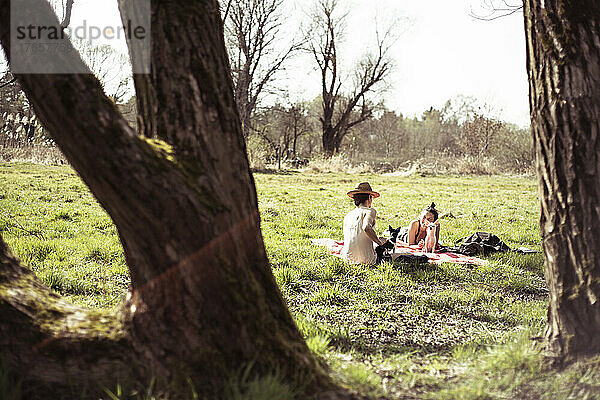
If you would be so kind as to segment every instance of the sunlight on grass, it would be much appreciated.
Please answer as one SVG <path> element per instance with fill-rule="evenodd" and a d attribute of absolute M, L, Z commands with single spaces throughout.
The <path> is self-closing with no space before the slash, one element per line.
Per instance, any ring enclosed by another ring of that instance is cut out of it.
<path fill-rule="evenodd" d="M 538 222 L 530 216 L 538 212 L 537 185 L 533 178 L 494 176 L 403 176 L 298 173 L 294 174 L 255 174 L 264 241 L 274 276 L 283 296 L 310 350 L 330 367 L 336 380 L 371 396 L 430 398 L 553 398 L 585 398 L 590 393 L 600 393 L 598 364 L 584 363 L 556 374 L 543 368 L 543 360 L 529 337 L 538 335 L 545 323 L 548 294 L 544 278 L 542 253 L 526 255 L 511 253 L 489 256 L 487 266 L 384 263 L 376 266 L 350 265 L 311 244 L 310 238 L 342 239 L 342 219 L 354 206 L 345 193 L 359 181 L 367 181 L 383 195 L 373 203 L 377 211 L 376 231 L 380 233 L 388 226 L 404 226 L 434 200 L 442 214 L 440 240 L 447 245 L 476 231 L 494 232 L 512 248 L 524 246 L 541 251 Z M 4 239 L 23 263 L 31 267 L 46 285 L 76 303 L 94 307 L 115 307 L 127 291 L 130 277 L 115 226 L 72 169 L 65 167 L 43 167 L 26 164 L 0 164 L 0 229 Z M 252 379 L 242 371 L 231 382 L 226 395 L 234 399 L 292 399 L 295 391 L 281 383 L 276 375 Z M 149 387 L 139 393 L 142 399 L 160 399 Z M 112 394 L 120 400 L 127 391 L 113 388 Z M 1 392 L 4 375 L 0 374 L 0 396 L 7 392 Z"/>
<path fill-rule="evenodd" d="M 328 336 L 318 334 L 314 336 L 310 336 L 306 338 L 306 342 L 309 348 L 312 351 L 318 355 L 322 355 L 326 352 L 331 340 Z"/>
<path fill-rule="evenodd" d="M 492 346 L 482 352 L 477 352 L 461 349 L 456 355 L 455 361 L 462 360 L 468 360 L 472 363 L 467 367 L 460 378 L 449 387 L 441 389 L 435 397 L 441 399 L 472 399 L 495 398 L 509 394 L 516 395 L 519 391 L 524 390 L 524 384 L 540 377 L 543 373 L 544 367 L 543 356 L 536 344 L 530 340 L 531 332 L 526 330 L 506 344 Z"/>
<path fill-rule="evenodd" d="M 352 361 L 350 357 L 341 355 L 333 355 L 327 358 L 329 364 L 332 369 L 332 375 L 347 386 L 364 394 L 375 397 L 381 396 L 385 394 L 382 384 L 382 378 L 374 372 L 372 368 L 366 364 Z"/>
<path fill-rule="evenodd" d="M 243 369 L 235 376 L 230 379 L 224 391 L 223 400 L 270 400 L 274 399 L 291 400 L 296 399 L 297 392 L 287 384 L 283 383 L 282 377 L 281 373 L 277 373 L 256 377 L 251 377 L 252 366 L 250 365 Z"/>

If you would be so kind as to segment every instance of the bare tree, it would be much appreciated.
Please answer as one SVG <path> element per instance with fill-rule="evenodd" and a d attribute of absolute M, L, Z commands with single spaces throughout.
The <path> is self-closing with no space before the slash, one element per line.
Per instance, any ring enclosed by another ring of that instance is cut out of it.
<path fill-rule="evenodd" d="M 4 148 L 12 148 L 21 147 L 34 144 L 35 134 L 38 123 L 35 115 L 30 104 L 12 74 L 6 72 L 0 79 L 0 146 Z"/>
<path fill-rule="evenodd" d="M 298 139 L 304 135 L 310 132 L 310 122 L 307 113 L 307 109 L 305 104 L 301 102 L 297 102 L 286 106 L 279 106 L 272 108 L 277 114 L 277 123 L 276 128 L 279 132 L 281 151 L 284 158 L 297 157 L 297 151 Z"/>
<path fill-rule="evenodd" d="M 385 157 L 387 158 L 391 157 L 394 149 L 400 147 L 404 144 L 405 134 L 399 126 L 399 121 L 401 121 L 402 117 L 397 116 L 395 112 L 387 110 L 385 110 L 379 118 L 373 122 L 373 131 L 379 141 L 379 145 L 383 145 L 385 152 Z"/>
<path fill-rule="evenodd" d="M 542 242 L 545 255 L 546 278 L 550 294 L 547 327 L 545 335 L 549 350 L 559 358 L 600 353 L 598 337 L 600 330 L 600 213 L 600 164 L 598 160 L 600 156 L 600 5 L 597 0 L 576 0 L 567 2 L 560 0 L 524 0 L 524 10 L 531 123 L 539 178 Z"/>
<path fill-rule="evenodd" d="M 359 63 L 354 67 L 353 86 L 348 92 L 344 92 L 338 47 L 339 42 L 342 35 L 345 15 L 339 14 L 337 0 L 319 0 L 312 16 L 312 24 L 309 30 L 308 50 L 314 57 L 321 75 L 322 91 L 322 112 L 321 117 L 323 150 L 326 156 L 330 156 L 339 151 L 341 144 L 349 129 L 372 117 L 373 105 L 368 98 L 368 94 L 373 93 L 379 85 L 383 84 L 392 69 L 392 63 L 388 53 L 393 40 L 392 27 L 383 32 L 377 31 L 376 52 L 365 54 Z"/>
<path fill-rule="evenodd" d="M 232 373 L 244 367 L 255 376 L 277 372 L 284 381 L 298 388 L 301 398 L 317 397 L 323 393 L 335 399 L 338 388 L 314 360 L 283 301 L 268 262 L 261 233 L 257 198 L 234 100 L 218 6 L 215 1 L 193 1 L 157 0 L 152 2 L 152 74 L 134 76 L 137 98 L 144 97 L 144 106 L 138 106 L 141 136 L 130 127 L 103 92 L 100 82 L 91 74 L 21 74 L 16 76 L 40 119 L 73 166 L 114 221 L 122 241 L 131 279 L 131 291 L 118 311 L 89 310 L 69 303 L 46 288 L 30 269 L 16 259 L 0 236 L 0 355 L 6 366 L 20 377 L 26 398 L 49 398 L 94 397 L 104 387 L 135 382 L 147 385 L 153 380 L 175 398 L 190 398 L 190 384 L 196 389 L 200 398 L 218 398 Z M 10 0 L 0 0 L 0 39 L 3 49 L 10 49 Z M 47 1 L 31 0 L 22 12 L 52 13 Z M 119 4 L 124 20 L 136 12 L 136 0 L 121 0 Z M 27 61 L 53 63 L 58 61 L 43 51 Z M 69 62 L 83 69 L 71 48 Z M 158 133 L 154 139 L 147 137 L 148 130 Z M 131 45 L 134 62 L 139 53 Z M 172 27 L 194 27 L 177 31 Z"/>
<path fill-rule="evenodd" d="M 233 2 L 228 2 L 224 12 L 225 29 L 227 40 L 236 103 L 241 120 L 244 134 L 246 139 L 251 130 L 251 118 L 259 102 L 260 98 L 266 91 L 278 72 L 283 69 L 285 61 L 298 49 L 298 45 L 294 43 L 284 46 L 284 50 L 279 50 L 281 37 L 281 29 L 284 19 L 281 13 L 283 0 L 241 0 Z"/>
<path fill-rule="evenodd" d="M 292 139 L 292 155 L 295 159 L 298 156 L 297 151 L 298 139 L 311 132 L 311 126 L 306 105 L 307 104 L 299 102 L 291 105 L 286 111 L 286 126 L 291 131 Z"/>
<path fill-rule="evenodd" d="M 312 124 L 308 114 L 307 105 L 301 101 L 287 105 L 278 104 L 261 109 L 257 112 L 252 130 L 252 134 L 256 135 L 268 146 L 271 153 L 276 155 L 277 151 L 282 159 L 293 158 L 297 157 L 298 142 L 300 138 L 310 132 Z"/>
<path fill-rule="evenodd" d="M 493 142 L 498 136 L 504 125 L 501 121 L 480 114 L 476 112 L 472 118 L 468 120 L 462 125 L 458 141 L 459 146 L 465 154 L 478 157 L 488 155 L 489 149 Z"/>
<path fill-rule="evenodd" d="M 122 103 L 126 96 L 132 92 L 132 79 L 131 64 L 129 59 L 126 55 L 119 52 L 109 45 L 95 45 L 88 41 L 79 39 L 73 41 L 83 60 L 92 72 L 100 81 L 106 93 L 115 103 Z"/>

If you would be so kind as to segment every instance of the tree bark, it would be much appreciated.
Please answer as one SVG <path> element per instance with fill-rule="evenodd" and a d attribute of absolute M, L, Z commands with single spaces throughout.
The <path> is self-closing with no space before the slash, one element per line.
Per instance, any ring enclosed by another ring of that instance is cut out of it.
<path fill-rule="evenodd" d="M 527 40 L 527 67 L 530 85 L 530 105 L 532 129 L 537 160 L 541 208 L 541 229 L 546 265 L 546 278 L 550 293 L 547 329 L 545 335 L 550 353 L 560 359 L 571 356 L 599 353 L 600 344 L 596 336 L 600 330 L 600 206 L 600 187 L 598 179 L 600 167 L 600 7 L 595 0 L 566 1 L 562 0 L 524 0 L 524 17 Z"/>
<path fill-rule="evenodd" d="M 327 127 L 323 126 L 322 142 L 324 155 L 327 159 L 328 158 L 332 157 L 335 153 L 334 138 L 331 126 Z"/>
<path fill-rule="evenodd" d="M 251 365 L 255 375 L 277 372 L 305 395 L 323 395 L 339 390 L 312 357 L 284 303 L 269 266 L 261 234 L 256 193 L 233 96 L 218 5 L 215 1 L 180 2 L 152 1 L 152 74 L 135 77 L 135 84 L 140 106 L 141 136 L 133 131 L 101 89 L 98 80 L 91 75 L 22 75 L 16 76 L 43 124 L 118 228 L 131 277 L 131 292 L 117 314 L 74 307 L 44 288 L 31 271 L 20 265 L 0 239 L 0 356 L 21 378 L 30 398 L 80 397 L 80 390 L 95 391 L 133 380 L 147 385 L 153 378 L 165 390 L 184 396 L 190 378 L 199 394 L 208 398 L 219 396 L 225 382 L 244 365 Z M 0 0 L 0 41 L 10 57 L 9 0 Z M 49 5 L 40 0 L 35 7 L 51 12 Z M 132 10 L 123 0 L 121 10 Z"/>

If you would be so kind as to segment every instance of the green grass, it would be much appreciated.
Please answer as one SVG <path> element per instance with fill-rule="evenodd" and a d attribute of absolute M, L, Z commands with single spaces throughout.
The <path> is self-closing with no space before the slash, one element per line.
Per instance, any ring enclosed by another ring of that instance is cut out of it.
<path fill-rule="evenodd" d="M 477 267 L 454 264 L 431 265 L 383 264 L 373 267 L 347 264 L 326 254 L 325 248 L 312 246 L 309 238 L 342 238 L 342 219 L 353 207 L 345 193 L 359 182 L 368 180 L 381 195 L 373 204 L 377 211 L 376 230 L 380 233 L 388 226 L 405 225 L 433 200 L 445 216 L 441 220 L 441 241 L 447 245 L 476 231 L 492 231 L 512 247 L 524 246 L 540 250 L 537 185 L 535 178 L 500 176 L 401 176 L 290 173 L 284 174 L 255 174 L 265 242 L 273 272 L 290 309 L 311 350 L 329 366 L 333 376 L 345 384 L 372 396 L 465 399 L 492 398 L 561 398 L 579 398 L 577 393 L 593 398 L 600 363 L 593 360 L 558 372 L 546 369 L 536 343 L 528 338 L 539 335 L 545 324 L 547 301 L 542 255 L 505 254 L 488 257 L 489 265 Z M 130 280 L 115 226 L 71 168 L 20 164 L 4 164 L 0 166 L 0 232 L 15 254 L 55 291 L 79 304 L 109 308 L 118 304 L 126 292 Z M 276 375 L 252 382 L 242 376 L 228 387 L 229 398 L 292 398 L 294 390 L 282 384 Z M 561 383 L 567 383 L 581 392 L 563 390 Z"/>
<path fill-rule="evenodd" d="M 116 305 L 126 292 L 129 281 L 128 271 L 116 230 L 112 222 L 73 170 L 68 167 L 52 167 L 27 164 L 5 164 L 0 166 L 0 175 L 2 183 L 0 190 L 0 232 L 15 254 L 27 265 L 31 267 L 46 284 L 59 293 L 75 302 L 95 307 L 108 307 Z"/>

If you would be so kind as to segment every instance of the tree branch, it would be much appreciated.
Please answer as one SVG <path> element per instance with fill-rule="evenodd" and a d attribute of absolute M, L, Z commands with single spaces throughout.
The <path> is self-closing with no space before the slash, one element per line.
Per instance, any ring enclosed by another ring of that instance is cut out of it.
<path fill-rule="evenodd" d="M 4 83 L 0 85 L 0 88 L 2 88 L 11 84 L 15 82 L 16 82 L 17 78 L 15 77 L 12 78 L 12 79 L 7 82 Z"/>
<path fill-rule="evenodd" d="M 75 0 L 67 0 L 67 3 L 64 11 L 64 15 L 63 20 L 60 24 L 62 28 L 66 28 L 69 26 L 71 18 L 73 4 Z"/>
<path fill-rule="evenodd" d="M 233 0 L 229 0 L 227 4 L 227 6 L 224 14 L 222 20 L 223 18 L 223 22 L 225 22 L 227 20 L 228 14 L 230 10 L 231 5 Z"/>
<path fill-rule="evenodd" d="M 510 4 L 505 0 L 500 1 L 505 5 L 502 7 L 498 7 L 494 4 L 494 0 L 487 0 L 484 2 L 485 8 L 490 12 L 486 15 L 479 15 L 474 12 L 472 6 L 469 15 L 473 18 L 479 20 L 486 21 L 490 21 L 509 16 L 523 10 L 523 5 L 514 5 Z"/>

